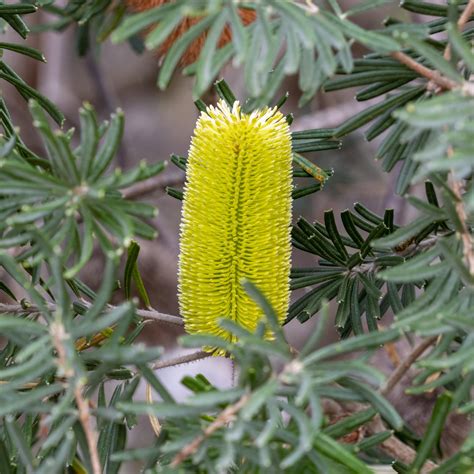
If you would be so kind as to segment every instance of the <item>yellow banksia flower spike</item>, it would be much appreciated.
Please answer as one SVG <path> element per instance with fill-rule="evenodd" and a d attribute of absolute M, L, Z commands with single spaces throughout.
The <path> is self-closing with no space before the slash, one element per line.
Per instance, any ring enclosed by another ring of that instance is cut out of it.
<path fill-rule="evenodd" d="M 179 281 L 179 301 L 187 332 L 191 334 L 205 333 L 222 336 L 229 341 L 234 341 L 236 337 L 219 327 L 218 319 L 227 317 L 253 332 L 264 313 L 247 294 L 240 282 L 245 278 L 256 284 L 274 308 L 281 324 L 285 320 L 288 308 L 291 249 L 290 227 L 292 202 L 292 156 L 290 131 L 285 117 L 275 108 L 268 108 L 248 114 L 243 113 L 237 101 L 231 108 L 222 100 L 216 107 L 211 106 L 199 116 L 191 143 L 187 165 L 187 175 L 184 193 L 180 234 Z"/>

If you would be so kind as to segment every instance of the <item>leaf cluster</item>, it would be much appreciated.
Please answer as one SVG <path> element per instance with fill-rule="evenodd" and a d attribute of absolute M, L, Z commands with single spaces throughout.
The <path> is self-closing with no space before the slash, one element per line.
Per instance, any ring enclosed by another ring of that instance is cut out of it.
<path fill-rule="evenodd" d="M 257 472 L 274 467 L 280 471 L 302 469 L 308 472 L 328 472 L 333 469 L 343 472 L 367 473 L 371 472 L 354 454 L 370 450 L 372 462 L 377 462 L 377 445 L 391 435 L 390 431 L 379 433 L 348 449 L 334 441 L 370 421 L 377 414 L 373 408 L 367 408 L 335 424 L 326 418 L 322 410 L 321 399 L 329 396 L 335 399 L 366 401 L 376 406 L 394 429 L 402 429 L 403 421 L 394 408 L 367 384 L 380 383 L 382 376 L 362 361 L 330 361 L 335 356 L 358 350 L 376 350 L 380 344 L 397 338 L 397 331 L 373 334 L 362 341 L 355 338 L 314 351 L 313 347 L 324 334 L 324 325 L 328 316 L 326 305 L 320 325 L 297 357 L 290 352 L 273 311 L 257 288 L 250 283 L 244 283 L 245 288 L 266 313 L 267 320 L 252 334 L 230 320 L 221 320 L 221 326 L 239 338 L 239 342 L 231 343 L 215 336 L 185 336 L 181 341 L 187 347 L 213 346 L 228 352 L 240 369 L 235 387 L 225 390 L 218 390 L 203 376 L 185 377 L 182 382 L 192 393 L 183 403 L 165 400 L 154 403 L 123 403 L 118 406 L 125 412 L 153 415 L 166 422 L 159 449 L 163 456 L 163 463 L 174 462 L 194 439 L 201 440 L 196 447 L 183 461 L 183 472 L 190 472 L 198 467 L 208 472 L 236 471 Z M 156 456 L 156 451 L 139 449 L 116 454 L 121 459 Z M 275 340 L 269 343 L 263 339 L 267 324 L 274 332 Z M 276 360 L 284 366 L 279 374 L 275 374 L 272 368 Z M 213 430 L 216 425 L 226 425 L 230 420 L 232 424 L 225 430 Z M 201 432 L 209 434 L 201 438 Z M 367 396 L 361 398 L 361 391 Z"/>

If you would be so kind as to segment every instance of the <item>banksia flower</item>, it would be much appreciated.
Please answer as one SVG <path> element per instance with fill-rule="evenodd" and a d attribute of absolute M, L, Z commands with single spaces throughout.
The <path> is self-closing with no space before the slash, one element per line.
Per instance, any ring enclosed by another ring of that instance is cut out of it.
<path fill-rule="evenodd" d="M 200 18 L 192 17 L 187 17 L 174 29 L 158 50 L 158 54 L 160 57 L 165 55 L 175 42 L 194 25 L 200 21 Z M 191 64 L 197 60 L 206 41 L 207 33 L 205 32 L 197 37 L 188 48 L 180 59 L 180 64 L 183 66 Z M 128 5 L 136 11 L 143 11 L 160 6 L 171 0 L 127 0 Z M 249 9 L 239 8 L 239 15 L 243 24 L 247 25 L 251 23 L 255 20 L 255 11 Z M 218 48 L 225 46 L 232 38 L 231 28 L 226 25 L 217 44 Z"/>
<path fill-rule="evenodd" d="M 179 282 L 180 309 L 188 333 L 203 333 L 219 335 L 230 341 L 236 338 L 218 325 L 219 318 L 228 317 L 252 332 L 264 313 L 246 293 L 240 282 L 244 277 L 257 285 L 275 309 L 279 321 L 283 323 L 288 309 L 291 248 L 290 238 L 292 175 L 291 167 L 292 155 L 289 127 L 284 116 L 275 108 L 243 114 L 237 101 L 231 108 L 222 100 L 216 108 L 211 106 L 199 116 L 190 147 L 184 193 L 180 235 Z"/>

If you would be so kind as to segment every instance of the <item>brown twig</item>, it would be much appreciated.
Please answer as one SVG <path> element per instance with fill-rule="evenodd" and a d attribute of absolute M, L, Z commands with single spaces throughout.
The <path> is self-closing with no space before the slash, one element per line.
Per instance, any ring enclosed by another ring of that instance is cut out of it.
<path fill-rule="evenodd" d="M 91 459 L 93 474 L 101 474 L 102 472 L 97 447 L 98 439 L 96 431 L 92 427 L 88 401 L 82 397 L 82 385 L 77 381 L 74 391 L 75 398 L 79 413 L 79 418 L 85 434 Z"/>
<path fill-rule="evenodd" d="M 203 351 L 198 351 L 193 353 L 166 360 L 161 360 L 157 362 L 151 367 L 153 370 L 157 370 L 165 368 L 179 365 L 188 363 L 202 359 L 210 357 L 211 355 L 210 353 Z"/>
<path fill-rule="evenodd" d="M 428 348 L 436 342 L 438 336 L 433 336 L 424 340 L 412 350 L 412 351 L 398 366 L 392 373 L 387 381 L 380 391 L 381 394 L 385 396 L 393 390 L 396 385 L 403 377 L 413 364 L 425 351 Z"/>
<path fill-rule="evenodd" d="M 398 366 L 392 373 L 387 381 L 380 391 L 383 396 L 387 396 L 400 381 L 417 359 L 431 346 L 436 343 L 438 336 L 433 336 L 424 340 L 414 348 L 411 352 Z M 386 453 L 398 460 L 406 464 L 411 464 L 414 460 L 416 456 L 416 452 L 410 447 L 399 440 L 398 438 L 392 436 L 379 445 Z M 375 434 L 385 430 L 385 425 L 378 414 L 368 425 L 367 428 L 369 434 Z M 429 472 L 437 466 L 429 460 L 423 468 L 422 472 Z"/>
<path fill-rule="evenodd" d="M 82 390 L 84 382 L 80 379 L 75 379 L 76 375 L 72 366 L 69 362 L 67 356 L 67 352 L 64 343 L 70 336 L 66 332 L 63 325 L 59 322 L 53 322 L 50 327 L 51 336 L 57 353 L 57 364 L 62 376 L 74 383 L 74 395 L 79 415 L 79 420 L 82 426 L 86 439 L 91 460 L 93 474 L 101 474 L 102 470 L 98 453 L 98 437 L 96 432 L 92 425 L 88 401 L 83 398 L 82 394 Z"/>
<path fill-rule="evenodd" d="M 127 199 L 137 199 L 155 192 L 159 190 L 164 190 L 167 186 L 171 186 L 182 183 L 184 180 L 183 172 L 178 171 L 172 174 L 163 174 L 133 185 L 123 191 L 123 197 Z"/>
<path fill-rule="evenodd" d="M 426 67 L 404 53 L 399 51 L 395 51 L 390 55 L 401 63 L 405 65 L 422 76 L 428 79 L 432 83 L 438 86 L 443 89 L 451 90 L 460 87 L 460 84 L 442 75 L 437 71 Z"/>
<path fill-rule="evenodd" d="M 236 414 L 242 409 L 250 398 L 250 394 L 246 393 L 235 403 L 226 407 L 208 427 L 197 437 L 190 443 L 185 446 L 172 460 L 171 467 L 175 468 L 183 462 L 187 458 L 195 453 L 203 441 L 210 436 L 216 431 L 235 419 Z"/>

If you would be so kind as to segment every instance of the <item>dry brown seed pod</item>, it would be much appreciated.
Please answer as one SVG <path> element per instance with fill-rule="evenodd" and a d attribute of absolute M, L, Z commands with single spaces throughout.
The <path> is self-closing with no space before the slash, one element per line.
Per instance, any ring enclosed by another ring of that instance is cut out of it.
<path fill-rule="evenodd" d="M 164 56 L 178 39 L 195 24 L 202 20 L 198 17 L 188 17 L 183 20 L 171 33 L 161 46 L 159 47 L 157 52 L 160 57 Z M 180 59 L 180 65 L 185 66 L 191 64 L 197 60 L 204 45 L 207 35 L 207 31 L 196 38 L 196 39 L 188 48 Z M 144 11 L 168 3 L 173 0 L 128 0 L 128 4 L 134 11 Z M 251 23 L 255 20 L 256 15 L 254 10 L 240 8 L 239 13 L 242 22 L 245 26 Z M 226 25 L 218 42 L 218 48 L 225 46 L 232 38 L 232 32 L 230 26 Z"/>

